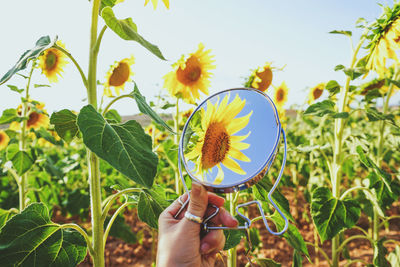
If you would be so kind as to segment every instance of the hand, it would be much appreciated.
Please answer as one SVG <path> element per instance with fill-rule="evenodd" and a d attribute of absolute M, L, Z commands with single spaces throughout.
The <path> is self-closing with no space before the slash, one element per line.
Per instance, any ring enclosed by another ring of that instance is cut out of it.
<path fill-rule="evenodd" d="M 159 237 L 157 257 L 157 267 L 172 266 L 214 266 L 217 253 L 224 248 L 225 238 L 222 230 L 212 230 L 206 234 L 203 238 L 200 238 L 201 224 L 189 220 L 184 217 L 185 210 L 175 220 L 174 216 L 180 208 L 182 206 L 176 199 L 169 207 L 162 212 L 159 218 Z M 194 215 L 203 218 L 205 214 L 212 214 L 214 208 L 208 208 L 208 204 L 213 204 L 220 208 L 219 213 L 210 221 L 215 225 L 224 225 L 230 227 L 234 227 L 239 223 L 222 207 L 224 203 L 224 199 L 212 193 L 206 191 L 204 187 L 195 183 L 192 183 L 191 197 L 189 203 L 188 211 Z M 184 203 L 187 199 L 187 194 L 185 194 L 180 197 Z"/>

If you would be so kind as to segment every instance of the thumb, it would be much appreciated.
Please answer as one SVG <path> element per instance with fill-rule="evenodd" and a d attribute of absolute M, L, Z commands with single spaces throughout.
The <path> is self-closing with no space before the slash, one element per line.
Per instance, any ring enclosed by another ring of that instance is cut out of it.
<path fill-rule="evenodd" d="M 206 211 L 208 203 L 208 195 L 206 190 L 203 186 L 196 183 L 192 183 L 192 185 L 189 204 L 188 211 L 192 214 L 198 216 L 202 218 L 204 215 Z"/>

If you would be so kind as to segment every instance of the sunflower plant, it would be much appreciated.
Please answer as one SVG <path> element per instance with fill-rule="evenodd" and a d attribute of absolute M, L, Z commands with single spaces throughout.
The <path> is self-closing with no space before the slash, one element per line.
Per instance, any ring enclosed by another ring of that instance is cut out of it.
<path fill-rule="evenodd" d="M 91 217 L 91 238 L 85 229 L 76 224 L 58 224 L 51 222 L 47 208 L 42 203 L 33 203 L 26 207 L 22 206 L 20 211 L 6 222 L 0 233 L 0 261 L 13 265 L 37 265 L 46 266 L 52 264 L 59 266 L 74 266 L 83 260 L 88 250 L 95 266 L 104 266 L 104 253 L 105 243 L 113 225 L 124 208 L 130 205 L 138 206 L 138 216 L 152 227 L 156 228 L 158 215 L 169 203 L 158 193 L 151 188 L 157 171 L 158 156 L 152 151 L 152 139 L 134 119 L 123 124 L 118 121 L 118 114 L 109 107 L 124 96 L 135 100 L 141 112 L 146 114 L 167 129 L 172 130 L 149 106 L 135 84 L 131 82 L 132 90 L 129 94 L 115 96 L 104 108 L 98 103 L 97 72 L 97 59 L 102 39 L 107 29 L 125 40 L 135 41 L 160 59 L 165 60 L 158 47 L 149 42 L 138 33 L 136 25 L 131 18 L 117 19 L 112 8 L 121 1 L 91 0 L 92 10 L 90 32 L 89 68 L 86 74 L 71 53 L 56 39 L 52 40 L 47 36 L 40 38 L 35 47 L 24 53 L 15 65 L 0 80 L 1 85 L 30 65 L 33 72 L 36 60 L 39 60 L 42 71 L 48 78 L 50 82 L 56 81 L 61 74 L 65 58 L 69 58 L 76 68 L 82 79 L 82 88 L 87 91 L 88 104 L 77 113 L 67 109 L 56 112 L 51 115 L 50 121 L 59 136 L 66 141 L 80 140 L 84 143 L 87 153 L 88 177 Z M 121 188 L 103 199 L 100 165 L 103 161 L 135 183 L 135 188 Z M 131 71 L 132 57 L 115 63 L 107 76 L 105 87 L 108 94 L 113 86 L 117 95 L 120 89 L 127 87 L 132 75 Z M 34 128 L 34 124 L 28 124 L 30 116 L 41 122 L 39 108 L 29 104 L 29 95 L 25 96 L 21 116 L 17 116 L 16 110 L 9 110 L 2 115 L 3 123 L 20 120 L 23 134 L 30 127 Z M 29 169 L 27 163 L 30 155 L 27 151 L 26 138 L 22 135 L 21 146 L 13 146 L 14 150 L 8 153 L 16 159 L 15 166 L 21 166 L 20 174 Z M 126 200 L 113 213 L 109 214 L 114 202 L 122 198 Z M 43 241 L 38 247 L 32 241 L 33 235 Z M 99 32 L 99 16 L 105 23 Z M 164 0 L 164 4 L 168 7 L 170 1 Z M 56 246 L 60 253 L 53 253 Z M 154 8 L 158 1 L 152 0 Z M 28 77 L 28 89 L 31 74 Z M 25 235 L 27 228 L 29 235 Z"/>

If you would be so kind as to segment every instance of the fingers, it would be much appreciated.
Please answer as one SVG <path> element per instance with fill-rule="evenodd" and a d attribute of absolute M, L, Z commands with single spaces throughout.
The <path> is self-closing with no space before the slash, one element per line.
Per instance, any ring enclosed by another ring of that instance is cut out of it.
<path fill-rule="evenodd" d="M 182 204 L 177 200 L 179 199 L 184 203 L 185 203 L 188 197 L 188 194 L 186 193 L 177 198 L 165 211 L 168 214 L 173 217 L 175 216 L 175 215 L 179 210 L 182 206 Z"/>
<path fill-rule="evenodd" d="M 205 188 L 202 186 L 198 184 L 193 182 L 192 184 L 192 188 L 191 193 L 189 204 L 188 211 L 192 214 L 196 216 L 203 217 L 207 208 L 208 202 L 208 194 Z"/>
<path fill-rule="evenodd" d="M 210 231 L 206 236 L 205 235 L 201 241 L 200 247 L 200 251 L 203 255 L 216 253 L 223 249 L 224 247 L 225 241 L 225 237 L 222 230 L 212 230 L 214 231 Z"/>
<path fill-rule="evenodd" d="M 215 225 L 223 225 L 229 227 L 235 227 L 238 225 L 238 221 L 227 211 L 222 207 L 220 207 L 220 209 L 217 215 L 209 221 Z M 211 207 L 207 210 L 208 217 L 209 216 L 214 213 L 215 209 Z"/>

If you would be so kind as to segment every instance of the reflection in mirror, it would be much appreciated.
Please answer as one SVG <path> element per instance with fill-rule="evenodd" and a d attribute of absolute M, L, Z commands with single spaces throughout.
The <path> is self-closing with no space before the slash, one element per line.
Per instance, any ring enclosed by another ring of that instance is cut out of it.
<path fill-rule="evenodd" d="M 275 107 L 270 99 L 264 94 L 258 91 L 243 88 L 224 91 L 210 97 L 199 106 L 192 115 L 185 126 L 183 133 L 184 137 L 182 142 L 183 160 L 185 167 L 191 177 L 209 188 L 229 188 L 242 185 L 248 186 L 252 179 L 259 180 L 255 178 L 266 172 L 271 164 L 276 152 L 280 134 L 280 126 Z"/>

